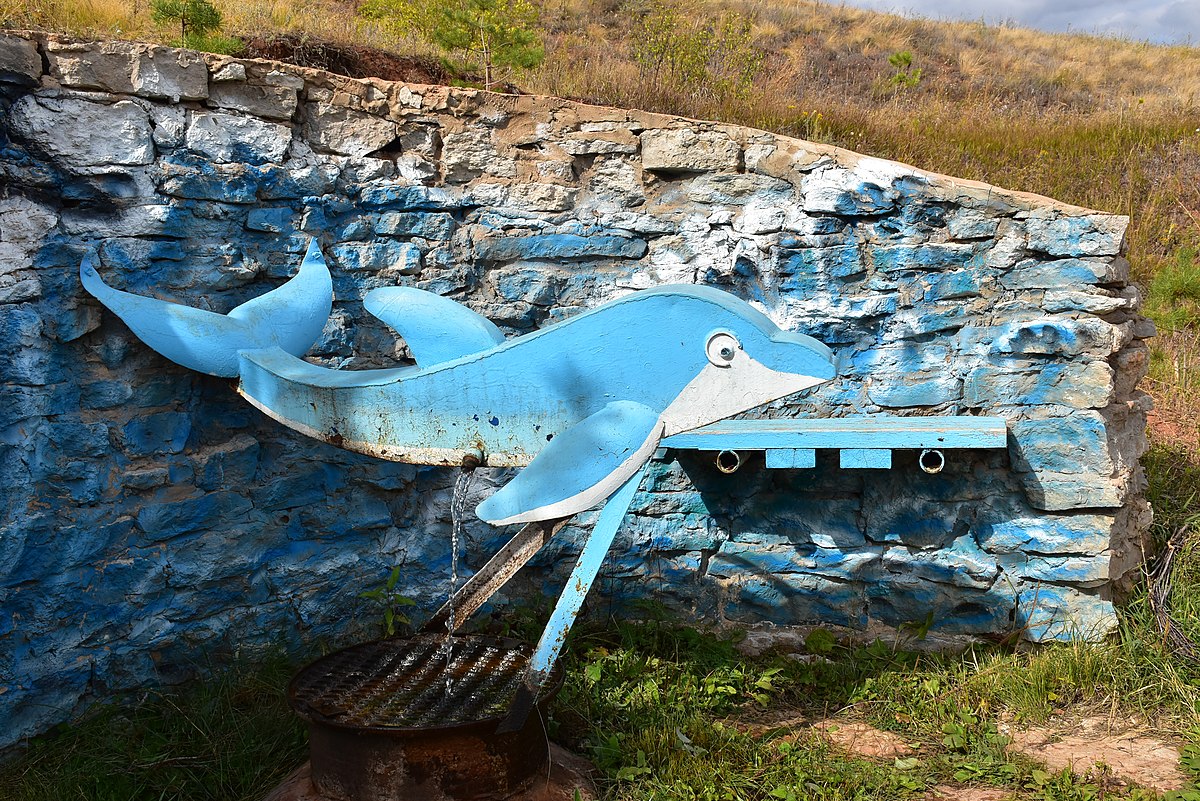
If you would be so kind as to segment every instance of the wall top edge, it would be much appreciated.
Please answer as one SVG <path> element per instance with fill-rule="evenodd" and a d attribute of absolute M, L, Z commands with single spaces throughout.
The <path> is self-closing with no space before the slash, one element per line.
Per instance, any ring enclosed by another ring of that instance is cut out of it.
<path fill-rule="evenodd" d="M 448 113 L 456 117 L 537 116 L 572 117 L 575 124 L 622 123 L 646 130 L 682 130 L 690 128 L 723 133 L 744 148 L 774 144 L 787 157 L 753 170 L 783 178 L 790 177 L 777 173 L 790 171 L 796 180 L 812 170 L 839 168 L 921 183 L 926 197 L 1020 216 L 1097 217 L 1106 230 L 1122 235 L 1129 222 L 1128 216 L 1078 206 L 1038 194 L 1007 189 L 979 181 L 959 178 L 829 145 L 739 125 L 640 110 L 603 106 L 549 95 L 507 94 L 470 88 L 391 81 L 376 77 L 354 78 L 314 68 L 265 59 L 243 59 L 132 40 L 84 40 L 65 34 L 28 30 L 0 29 L 0 38 L 16 38 L 35 43 L 41 52 L 82 53 L 96 50 L 109 55 L 125 52 L 185 61 L 202 60 L 211 74 L 237 63 L 258 74 L 281 73 L 302 79 L 307 88 L 335 90 L 330 105 L 339 105 L 339 94 L 357 97 L 382 92 L 392 97 L 404 89 L 415 103 L 404 110 L 408 113 Z M 53 83 L 43 60 L 42 79 Z"/>

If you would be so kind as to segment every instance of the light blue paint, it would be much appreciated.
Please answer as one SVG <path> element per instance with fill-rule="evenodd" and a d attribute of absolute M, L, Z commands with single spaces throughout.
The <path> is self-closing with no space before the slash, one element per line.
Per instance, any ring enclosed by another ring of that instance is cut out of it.
<path fill-rule="evenodd" d="M 388 287 L 371 291 L 363 300 L 364 308 L 377 318 L 386 323 L 403 337 L 419 367 L 426 368 L 492 349 L 505 341 L 504 335 L 494 323 L 465 306 L 447 298 L 414 288 Z"/>
<path fill-rule="evenodd" d="M 766 450 L 765 460 L 767 468 L 778 469 L 809 469 L 816 466 L 816 453 L 815 449 L 790 448 L 780 449 L 776 448 Z"/>
<path fill-rule="evenodd" d="M 528 672 L 523 683 L 531 689 L 541 687 L 557 659 L 569 630 L 573 624 L 592 585 L 642 479 L 645 470 L 640 470 L 624 482 L 605 504 L 590 534 L 585 541 L 575 565 L 530 661 Z"/>
<path fill-rule="evenodd" d="M 305 353 L 317 339 L 332 308 L 332 281 L 314 240 L 296 276 L 280 288 L 242 304 L 225 315 L 136 295 L 111 288 L 100 278 L 91 255 L 81 264 L 80 275 L 84 288 L 116 314 L 145 342 L 165 357 L 186 367 L 212 375 L 230 377 L 238 375 L 238 355 L 241 350 L 274 347 L 295 355 Z"/>
<path fill-rule="evenodd" d="M 809 418 L 778 420 L 734 420 L 720 422 L 664 439 L 662 444 L 667 447 L 707 450 L 765 450 L 785 448 L 893 449 L 956 448 L 999 448 L 1007 445 L 1007 428 L 1004 418 L 983 416 L 909 417 L 860 416 L 839 418 Z"/>
<path fill-rule="evenodd" d="M 844 449 L 839 452 L 839 465 L 844 469 L 890 469 L 892 465 L 892 451 L 887 449 L 870 449 L 861 448 L 857 449 Z"/>

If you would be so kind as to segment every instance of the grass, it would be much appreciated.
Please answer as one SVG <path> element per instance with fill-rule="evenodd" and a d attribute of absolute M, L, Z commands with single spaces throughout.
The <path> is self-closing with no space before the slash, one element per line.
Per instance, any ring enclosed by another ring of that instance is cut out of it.
<path fill-rule="evenodd" d="M 278 653 L 256 662 L 226 666 L 179 690 L 150 691 L 128 703 L 96 709 L 81 721 L 36 739 L 13 760 L 0 765 L 0 798 L 10 801 L 230 801 L 237 799 L 261 799 L 305 757 L 305 740 L 302 728 L 288 708 L 283 693 L 294 666 Z"/>

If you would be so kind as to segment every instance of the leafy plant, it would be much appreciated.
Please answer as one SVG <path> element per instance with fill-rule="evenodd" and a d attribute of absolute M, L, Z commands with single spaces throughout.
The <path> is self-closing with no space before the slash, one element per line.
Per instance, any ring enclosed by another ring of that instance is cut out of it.
<path fill-rule="evenodd" d="M 414 600 L 398 592 L 396 588 L 400 575 L 400 568 L 396 567 L 390 573 L 384 584 L 376 588 L 359 593 L 360 598 L 371 600 L 375 601 L 382 609 L 382 627 L 387 637 L 395 636 L 399 627 L 407 627 L 411 625 L 411 619 L 401 610 L 417 605 Z"/>
<path fill-rule="evenodd" d="M 748 18 L 736 12 L 727 13 L 718 18 L 693 19 L 684 16 L 676 6 L 655 0 L 642 17 L 640 27 L 631 45 L 634 59 L 651 83 L 693 97 L 746 96 L 762 66 L 765 55 L 753 45 L 752 23 Z"/>
<path fill-rule="evenodd" d="M 530 70 L 541 64 L 545 54 L 538 27 L 538 11 L 529 0 L 449 0 L 437 3 L 424 3 L 417 0 L 367 0 L 359 10 L 362 16 L 383 21 L 392 27 L 414 29 L 448 54 L 461 56 L 459 68 L 464 71 L 482 71 L 485 90 L 508 81 L 515 70 Z"/>
<path fill-rule="evenodd" d="M 922 69 L 913 67 L 914 59 L 911 51 L 905 50 L 894 53 L 888 57 L 888 61 L 897 71 L 890 77 L 890 83 L 895 87 L 902 89 L 915 88 L 920 82 L 922 75 Z"/>
<path fill-rule="evenodd" d="M 222 16 L 215 6 L 208 0 L 151 0 L 151 14 L 154 21 L 161 24 L 177 23 L 180 27 L 179 45 L 185 47 L 193 47 L 220 28 L 222 21 Z"/>

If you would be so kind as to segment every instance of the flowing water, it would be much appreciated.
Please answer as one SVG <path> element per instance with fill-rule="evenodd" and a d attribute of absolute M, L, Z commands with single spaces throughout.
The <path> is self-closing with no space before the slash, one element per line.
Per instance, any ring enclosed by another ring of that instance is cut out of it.
<path fill-rule="evenodd" d="M 452 638 L 457 626 L 456 610 L 453 603 L 455 594 L 458 588 L 458 575 L 457 571 L 462 540 L 462 529 L 473 471 L 473 468 L 463 468 L 456 480 L 453 492 L 452 508 L 450 582 L 448 597 L 450 607 L 446 625 L 446 636 L 443 642 L 443 650 L 447 669 L 445 673 L 445 690 L 448 697 L 452 691 L 452 683 L 450 667 Z"/>

